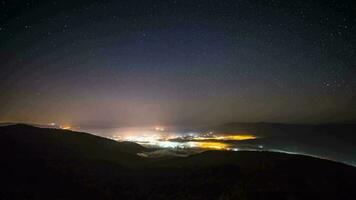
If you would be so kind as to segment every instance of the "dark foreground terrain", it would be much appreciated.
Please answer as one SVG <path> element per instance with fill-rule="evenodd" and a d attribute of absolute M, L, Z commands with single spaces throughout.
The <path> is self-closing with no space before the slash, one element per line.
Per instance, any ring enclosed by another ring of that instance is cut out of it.
<path fill-rule="evenodd" d="M 50 129 L 44 129 L 23 125 L 0 126 L 0 199 L 275 199 L 356 199 L 356 168 L 339 163 L 304 156 L 265 152 L 223 152 L 211 151 L 184 158 L 171 158 L 154 160 L 137 156 L 138 152 L 149 151 L 143 147 L 134 143 L 122 142 L 117 142 L 88 134 L 69 131 Z"/>

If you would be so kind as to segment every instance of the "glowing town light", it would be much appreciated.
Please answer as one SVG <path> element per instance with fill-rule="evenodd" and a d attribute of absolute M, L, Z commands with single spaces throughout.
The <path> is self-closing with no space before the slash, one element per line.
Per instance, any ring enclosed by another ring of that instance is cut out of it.
<path fill-rule="evenodd" d="M 237 151 L 240 150 L 228 142 L 234 140 L 242 140 L 255 139 L 256 137 L 252 135 L 232 135 L 216 134 L 213 132 L 197 133 L 199 132 L 190 132 L 185 135 L 181 135 L 174 133 L 167 132 L 162 126 L 157 126 L 149 129 L 127 130 L 123 132 L 119 132 L 115 137 L 114 135 L 112 139 L 119 141 L 128 141 L 137 143 L 144 146 L 149 147 L 169 149 L 175 149 L 214 150 L 220 150 Z"/>
<path fill-rule="evenodd" d="M 183 143 L 178 142 L 164 141 L 157 141 L 157 146 L 164 148 L 184 148 L 187 146 Z"/>
<path fill-rule="evenodd" d="M 70 130 L 71 128 L 71 126 L 63 125 L 62 125 L 58 128 L 65 130 Z"/>
<path fill-rule="evenodd" d="M 157 141 L 161 139 L 161 137 L 157 135 L 147 135 L 143 134 L 145 135 L 139 135 L 125 136 L 124 139 L 126 141 L 138 142 L 139 144 L 140 142 L 147 143 L 151 143 Z"/>
<path fill-rule="evenodd" d="M 164 127 L 156 126 L 155 129 L 157 131 L 165 131 L 165 128 Z"/>
<path fill-rule="evenodd" d="M 190 142 L 190 147 L 195 148 L 207 149 L 224 150 L 228 150 L 226 149 L 230 146 L 228 144 L 220 142 Z"/>
<path fill-rule="evenodd" d="M 256 139 L 256 137 L 252 135 L 226 135 L 228 136 L 224 136 L 218 139 L 225 140 L 243 140 Z"/>
<path fill-rule="evenodd" d="M 118 135 L 115 135 L 109 139 L 112 139 L 118 141 L 122 141 L 123 140 L 122 136 Z"/>
<path fill-rule="evenodd" d="M 231 135 L 221 136 L 217 136 L 211 135 L 213 136 L 202 136 L 194 137 L 191 139 L 196 140 L 243 140 L 256 139 L 256 137 L 252 135 Z"/>

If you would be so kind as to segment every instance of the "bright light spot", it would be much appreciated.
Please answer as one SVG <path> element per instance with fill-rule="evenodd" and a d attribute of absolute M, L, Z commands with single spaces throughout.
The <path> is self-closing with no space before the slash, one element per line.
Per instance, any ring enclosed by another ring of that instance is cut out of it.
<path fill-rule="evenodd" d="M 66 125 L 62 125 L 58 128 L 65 130 L 70 130 L 71 128 L 71 126 Z"/>
<path fill-rule="evenodd" d="M 223 150 L 227 150 L 227 149 L 229 145 L 225 143 L 219 142 L 189 142 L 191 147 L 193 148 L 210 149 Z"/>
<path fill-rule="evenodd" d="M 256 137 L 252 135 L 230 135 L 226 136 L 218 137 L 218 139 L 225 140 L 243 140 L 256 139 Z"/>
<path fill-rule="evenodd" d="M 164 141 L 159 141 L 156 143 L 159 147 L 166 148 L 185 148 L 186 145 L 183 143 L 178 142 Z"/>
<path fill-rule="evenodd" d="M 165 131 L 165 128 L 164 127 L 156 126 L 155 129 L 157 131 Z"/>
<path fill-rule="evenodd" d="M 119 141 L 123 140 L 121 136 L 119 135 L 115 135 L 111 138 L 109 138 L 117 141 Z"/>
<path fill-rule="evenodd" d="M 243 140 L 256 139 L 256 137 L 252 135 L 233 135 L 217 136 L 213 135 L 211 136 L 204 136 L 194 137 L 191 139 L 196 140 Z"/>
<path fill-rule="evenodd" d="M 145 134 L 140 136 L 140 135 L 127 136 L 123 139 L 127 141 L 140 142 L 146 143 L 148 142 L 152 142 L 160 140 L 161 137 L 157 135 L 145 135 Z"/>

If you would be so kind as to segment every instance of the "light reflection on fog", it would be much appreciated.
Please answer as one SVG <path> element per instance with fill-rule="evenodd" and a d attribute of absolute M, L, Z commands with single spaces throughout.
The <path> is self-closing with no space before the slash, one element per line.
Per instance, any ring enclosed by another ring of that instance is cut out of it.
<path fill-rule="evenodd" d="M 128 141 L 137 143 L 146 147 L 160 149 L 172 149 L 176 150 L 179 149 L 212 150 L 233 150 L 235 151 L 239 149 L 231 142 L 237 141 L 248 140 L 252 140 L 257 138 L 256 136 L 249 134 L 238 134 L 216 133 L 212 131 L 206 132 L 175 132 L 171 130 L 161 127 L 151 127 L 147 128 L 127 128 L 118 130 L 109 138 L 119 141 Z M 261 145 L 259 145 L 255 148 L 261 148 Z"/>
<path fill-rule="evenodd" d="M 184 130 L 167 127 L 157 126 L 153 127 L 135 127 L 113 128 L 99 128 L 97 129 L 80 127 L 80 131 L 94 134 L 118 141 L 129 141 L 134 142 L 146 147 L 154 149 L 156 151 L 143 152 L 138 155 L 147 157 L 174 156 L 184 156 L 208 150 L 248 151 L 268 151 L 292 154 L 300 154 L 344 162 L 356 166 L 355 161 L 351 160 L 339 159 L 344 154 L 333 154 L 333 148 L 324 148 L 320 150 L 314 145 L 310 145 L 304 142 L 295 141 L 288 138 L 280 139 L 282 138 L 261 137 L 248 132 L 227 133 L 215 132 L 212 130 L 206 132 L 200 131 Z"/>

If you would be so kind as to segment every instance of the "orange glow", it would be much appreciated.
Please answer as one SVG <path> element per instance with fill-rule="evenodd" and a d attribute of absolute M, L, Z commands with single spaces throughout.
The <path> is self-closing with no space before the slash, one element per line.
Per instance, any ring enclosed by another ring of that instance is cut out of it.
<path fill-rule="evenodd" d="M 226 135 L 228 136 L 223 136 L 222 140 L 245 140 L 252 139 L 256 139 L 256 137 L 252 135 Z"/>
<path fill-rule="evenodd" d="M 195 147 L 206 149 L 213 149 L 220 150 L 227 149 L 228 147 L 228 145 L 224 143 L 218 142 L 196 142 L 192 145 Z"/>
<path fill-rule="evenodd" d="M 66 130 L 70 130 L 71 128 L 71 126 L 63 125 L 62 126 L 61 124 L 60 129 Z"/>
<path fill-rule="evenodd" d="M 197 140 L 241 140 L 256 139 L 256 137 L 252 135 L 228 135 L 224 136 L 219 136 L 203 137 L 195 137 L 192 139 Z"/>

